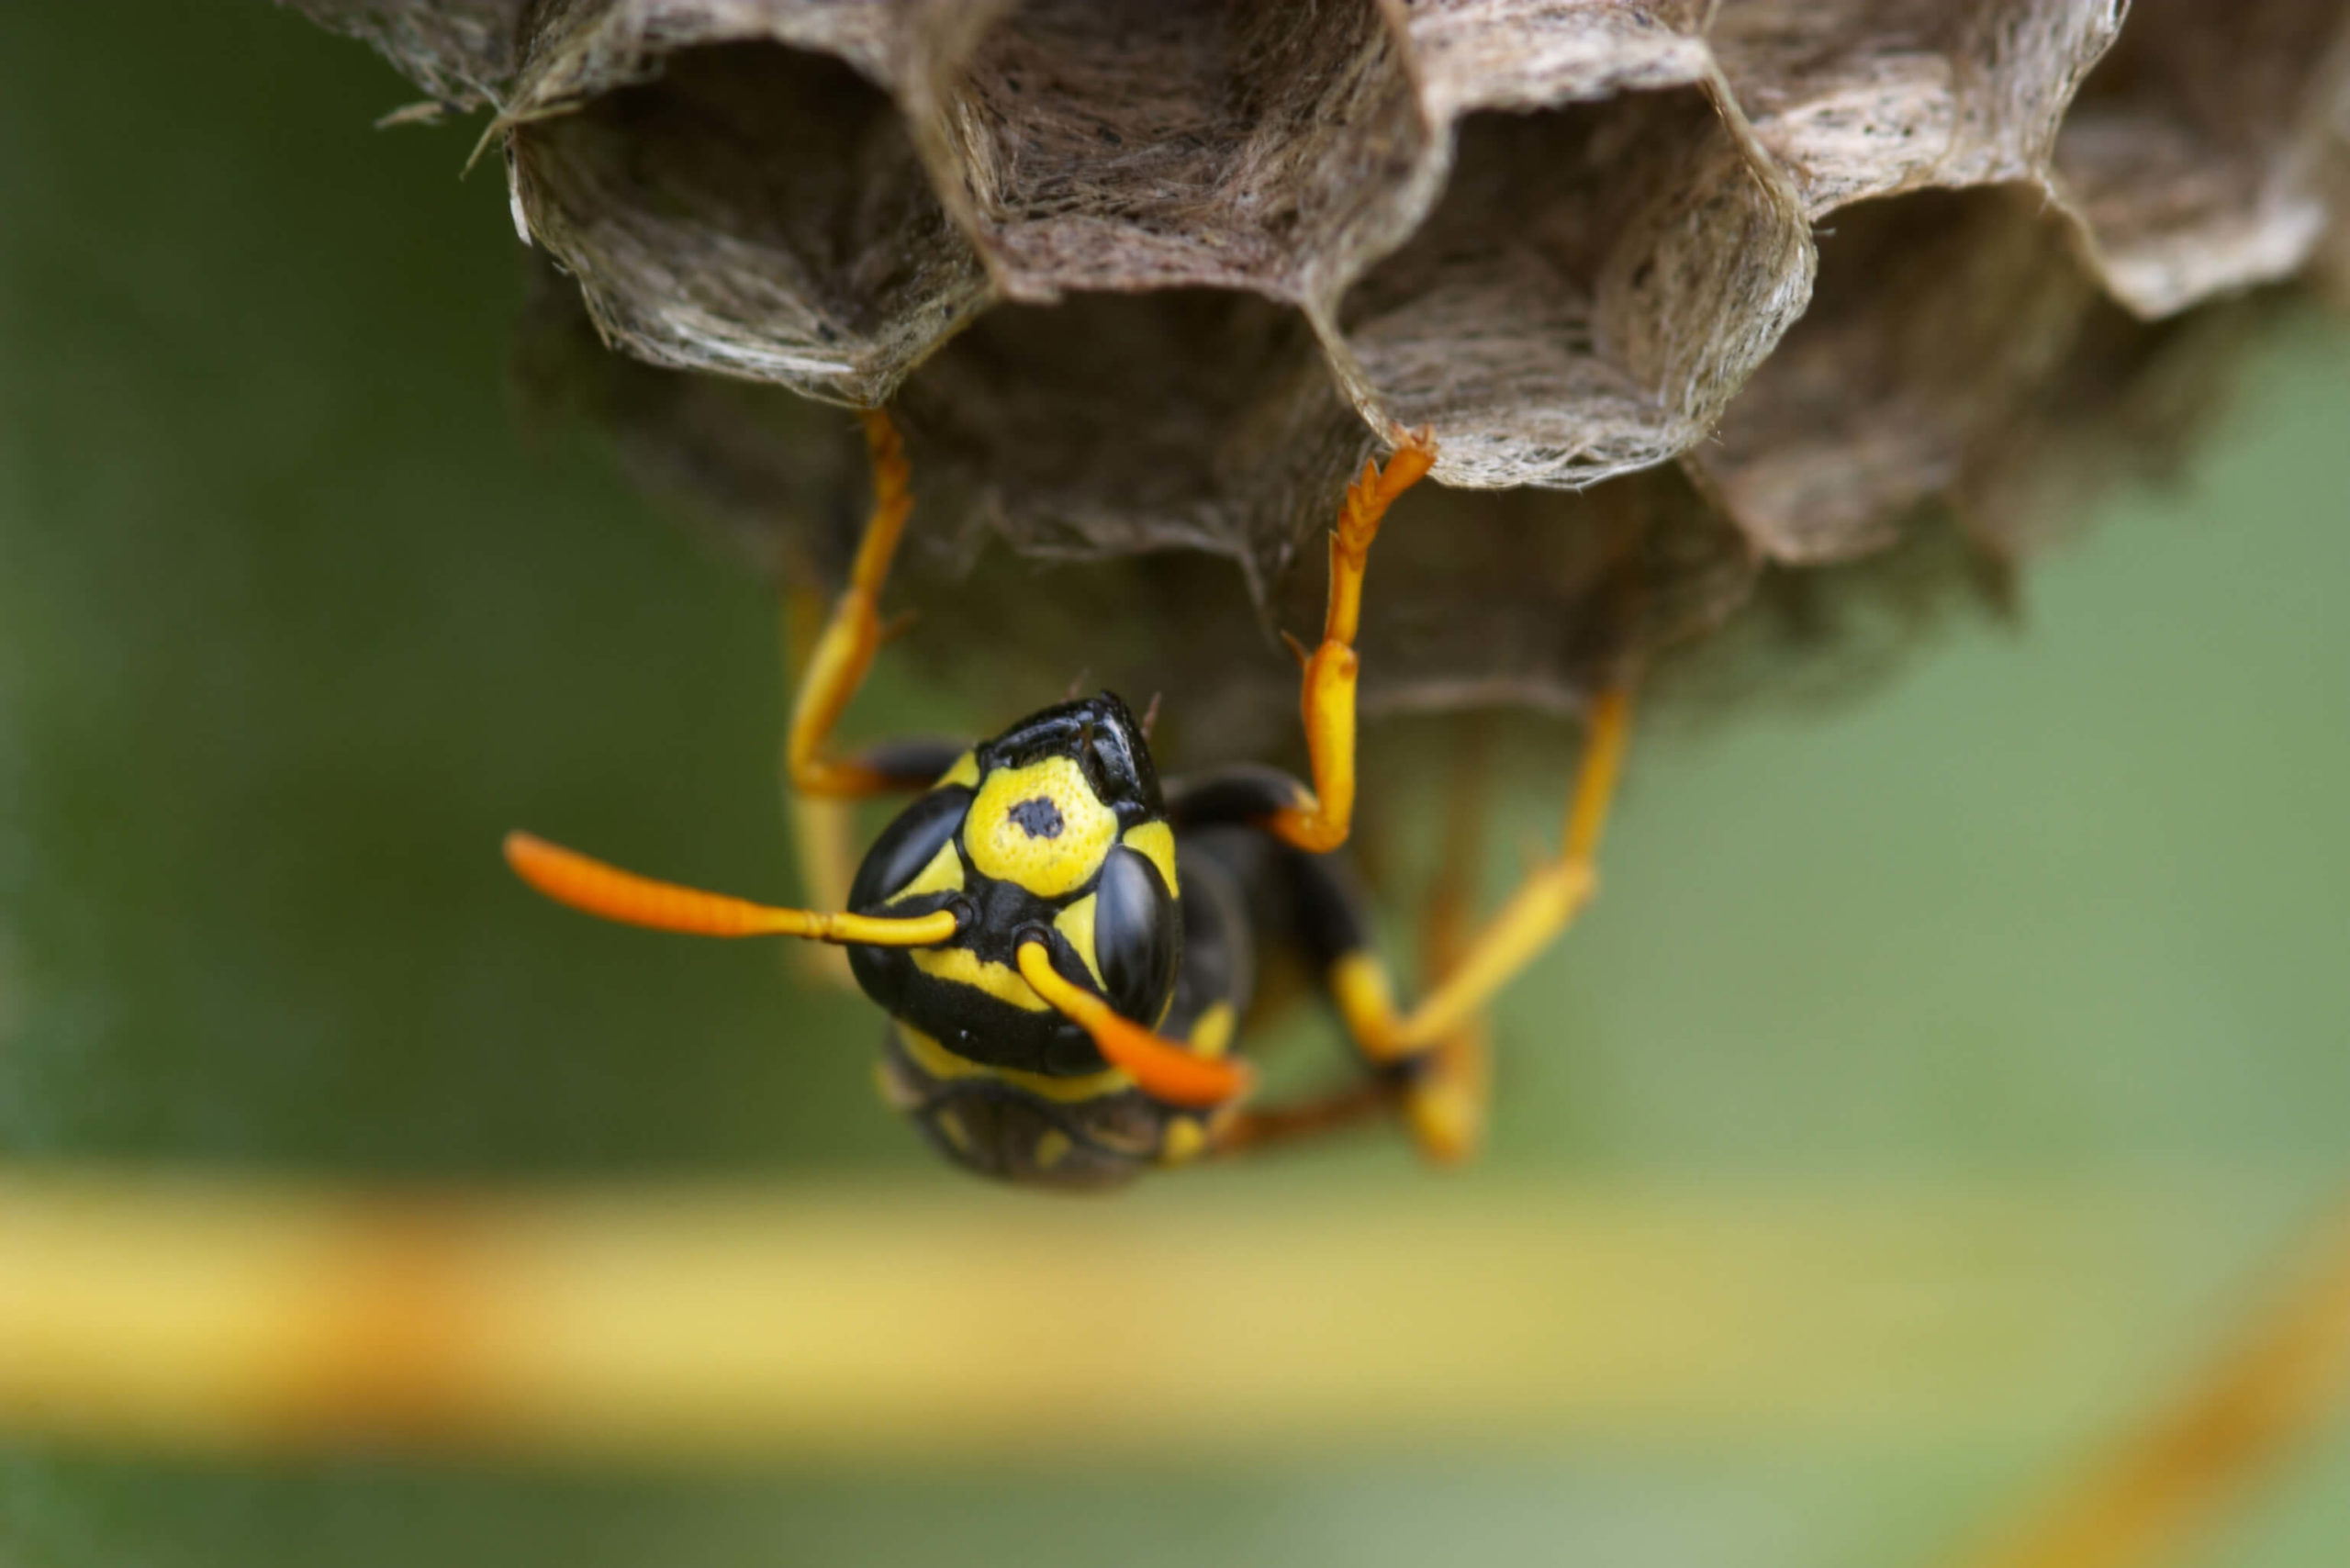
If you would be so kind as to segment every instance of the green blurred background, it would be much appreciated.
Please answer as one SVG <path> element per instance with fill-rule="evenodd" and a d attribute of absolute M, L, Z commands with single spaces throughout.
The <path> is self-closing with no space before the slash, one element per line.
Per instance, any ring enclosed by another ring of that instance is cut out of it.
<path fill-rule="evenodd" d="M 779 689 L 767 593 L 637 499 L 590 435 L 520 418 L 505 368 L 526 274 L 495 171 L 456 177 L 477 127 L 371 131 L 413 92 L 366 52 L 255 0 L 221 6 L 11 6 L 0 27 L 0 1157 L 443 1179 L 698 1177 L 952 1181 L 872 1099 L 866 1005 L 800 987 L 769 950 L 658 940 L 551 914 L 509 882 L 494 846 L 518 823 L 664 874 L 761 895 L 792 886 L 773 777 Z M 1947 635 L 1865 704 L 1666 727 L 1638 750 L 1599 911 L 1501 1007 L 1502 1094 L 1488 1161 L 1458 1182 L 1806 1182 L 1874 1191 L 1935 1179 L 2247 1182 L 2244 1228 L 2198 1254 L 2215 1299 L 2350 1162 L 2350 340 L 2311 320 L 2264 353 L 2229 420 L 2169 492 L 2125 496 L 2031 578 L 2023 626 Z M 19 1564 L 1252 1562 L 1858 1564 L 1939 1561 L 2098 1428 L 1992 1442 L 1609 1444 L 1148 1473 L 1109 1467 L 648 1478 L 491 1471 L 363 1455 L 269 1466 L 213 1466 L 0 1450 L 0 1563 Z M 2350 1442 L 2300 1455 L 2207 1560 L 2286 1565 L 2350 1555 Z M 1142 1225 L 1198 1192 L 1383 1189 L 1427 1181 L 1399 1147 L 1378 1142 L 1257 1170 L 1197 1173 L 1125 1198 Z M 994 726 L 886 668 L 856 712 L 858 728 Z M 1520 790 L 1494 834 L 1497 869 L 1553 807 Z"/>

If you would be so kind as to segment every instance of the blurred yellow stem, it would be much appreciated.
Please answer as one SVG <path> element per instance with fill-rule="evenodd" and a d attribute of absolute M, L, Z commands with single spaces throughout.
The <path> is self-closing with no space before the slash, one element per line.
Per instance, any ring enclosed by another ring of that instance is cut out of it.
<path fill-rule="evenodd" d="M 1936 1440 L 2041 1429 L 2070 1409 L 2133 1386 L 2210 1283 L 2210 1238 L 2245 1214 L 2243 1193 L 2065 1194 L 2040 1188 L 1762 1195 L 1750 1182 L 1649 1194 L 1470 1178 L 1436 1187 L 1292 1188 L 1267 1205 L 1258 1173 L 1100 1204 L 1034 1204 L 934 1179 L 878 1187 L 371 1193 L 298 1184 L 0 1170 L 0 1429 L 38 1437 L 208 1451 L 305 1447 L 349 1438 L 644 1461 L 751 1453 L 839 1460 L 1144 1453 L 1228 1458 L 1440 1441 L 1508 1446 L 1595 1428 L 1781 1443 L 1807 1434 Z"/>

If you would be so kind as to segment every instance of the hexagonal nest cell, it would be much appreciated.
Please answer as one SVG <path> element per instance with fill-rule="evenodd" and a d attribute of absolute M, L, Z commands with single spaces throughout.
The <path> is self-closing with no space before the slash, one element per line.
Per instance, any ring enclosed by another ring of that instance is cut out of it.
<path fill-rule="evenodd" d="M 1427 140 L 1395 40 L 1371 0 L 1298 6 L 1287 0 L 1028 0 L 1003 12 L 934 89 L 936 134 L 956 177 L 946 187 L 979 234 L 1009 297 L 1047 300 L 1067 288 L 1252 287 L 1273 298 L 1305 299 L 1324 258 L 1389 243 L 1408 230 L 1407 186 Z"/>
<path fill-rule="evenodd" d="M 518 209 L 530 232 L 579 278 L 591 309 L 608 334 L 655 364 L 715 369 L 859 402 L 877 401 L 979 307 L 985 295 L 984 271 L 934 196 L 903 121 L 886 95 L 839 59 L 773 43 L 735 43 L 684 49 L 666 58 L 659 77 L 597 95 L 574 110 L 517 123 L 509 143 Z"/>
<path fill-rule="evenodd" d="M 1809 257 L 1802 225 L 1730 135 L 1704 93 L 1683 87 L 1539 110 L 1479 112 L 1460 124 L 1445 196 L 1411 241 L 1370 271 L 1341 300 L 1338 328 L 1364 400 L 1396 424 L 1432 427 L 1442 444 L 1439 477 L 1464 485 L 1581 484 L 1665 461 L 1703 437 L 1738 385 L 1801 307 Z"/>
<path fill-rule="evenodd" d="M 1191 548 L 1233 558 L 1259 582 L 1280 573 L 1306 532 L 1299 520 L 1330 513 L 1343 481 L 1374 444 L 1339 394 L 1304 317 L 1254 295 L 1192 288 L 1146 294 L 1072 294 L 1055 306 L 1002 306 L 933 357 L 906 383 L 896 406 L 920 473 L 968 487 L 990 532 L 1033 554 L 1066 557 Z M 1004 388 L 1047 382 L 1058 389 L 1050 401 L 1003 396 Z"/>
<path fill-rule="evenodd" d="M 1852 559 L 1886 546 L 1898 522 L 1921 503 L 1951 494 L 1969 465 L 1998 461 L 1990 440 L 2005 429 L 2020 403 L 2054 373 L 2096 301 L 2095 286 L 2075 260 L 2066 227 L 2035 189 L 2007 185 L 1883 197 L 1841 209 L 1822 240 L 1813 305 L 1731 406 L 1714 439 L 1692 452 L 1689 461 L 1729 513 L 1773 559 L 1796 565 Z"/>
<path fill-rule="evenodd" d="M 845 562 L 860 502 L 848 422 L 800 400 L 895 404 L 917 460 L 921 508 L 901 589 L 926 615 L 916 648 L 1021 595 L 998 671 L 957 674 L 1030 689 L 1091 663 L 1134 686 L 1225 697 L 1215 744 L 1238 747 L 1290 700 L 1276 629 L 1310 630 L 1323 566 L 1312 542 L 1349 474 L 1402 424 L 1432 428 L 1445 491 L 1415 495 L 1385 538 L 1365 633 L 1370 706 L 1565 705 L 1609 669 L 1696 665 L 1702 645 L 1816 648 L 1821 638 L 1740 632 L 1881 623 L 1819 607 L 1939 572 L 1972 600 L 1997 600 L 2015 566 L 2113 476 L 2160 467 L 2210 409 L 2248 334 L 2350 264 L 2350 0 L 2254 0 L 2221 15 L 2197 0 L 295 0 L 320 21 L 368 38 L 445 105 L 492 106 L 522 225 L 565 271 L 532 310 L 532 385 L 607 424 L 645 482 L 716 521 L 768 572 L 822 587 Z"/>
<path fill-rule="evenodd" d="M 2342 218 L 2333 185 L 2350 143 L 2350 14 L 2328 0 L 2256 0 L 2219 9 L 2193 0 L 2138 0 L 2132 24 L 2088 79 L 2056 145 L 2055 167 L 2065 199 L 2079 219 L 2105 287 L 2123 305 L 2147 318 L 2169 316 L 2218 295 L 2292 277 Z"/>

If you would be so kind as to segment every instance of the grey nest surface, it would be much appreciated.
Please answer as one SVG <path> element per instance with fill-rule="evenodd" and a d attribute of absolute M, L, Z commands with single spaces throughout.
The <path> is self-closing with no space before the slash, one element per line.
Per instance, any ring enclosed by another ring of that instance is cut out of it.
<path fill-rule="evenodd" d="M 1749 611 L 1761 626 L 1818 627 L 1826 583 L 1883 581 L 1876 557 L 1931 557 L 1991 591 L 2108 476 L 2175 455 L 2255 322 L 2350 275 L 2350 4 L 2301 0 L 289 0 L 321 23 L 368 39 L 442 106 L 490 112 L 520 231 L 551 261 L 522 354 L 534 386 L 607 422 L 646 484 L 689 499 L 781 577 L 829 577 L 855 528 L 855 445 L 831 405 L 890 405 L 910 435 L 923 513 L 908 584 L 941 655 L 1008 591 L 1032 609 L 998 638 L 1020 679 L 1076 665 L 1225 706 L 1213 749 L 1245 749 L 1280 716 L 1288 676 L 1269 629 L 1311 627 L 1322 571 L 1315 541 L 1346 479 L 1400 426 L 1433 430 L 1444 491 L 1402 509 L 1375 570 L 1365 699 L 1382 707 L 1569 706 L 1609 670 L 1696 644 Z"/>

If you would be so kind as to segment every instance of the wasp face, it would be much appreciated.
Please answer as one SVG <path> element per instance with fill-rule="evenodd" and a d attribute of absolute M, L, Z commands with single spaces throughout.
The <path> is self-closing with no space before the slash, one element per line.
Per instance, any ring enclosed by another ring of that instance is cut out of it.
<path fill-rule="evenodd" d="M 1133 716 L 1116 696 L 1108 693 L 1040 711 L 968 754 L 885 830 L 866 857 L 849 896 L 855 912 L 905 917 L 952 907 L 966 918 L 952 944 L 919 948 L 850 947 L 851 965 L 862 988 L 901 1024 L 958 1058 L 985 1067 L 1069 1077 L 1102 1073 L 1106 1065 L 1084 1030 L 1052 1010 L 1017 973 L 1016 950 L 1023 942 L 1043 940 L 1059 974 L 1106 997 L 1120 1014 L 1150 1026 L 1170 1002 L 1181 950 L 1174 845 L 1150 756 Z"/>

